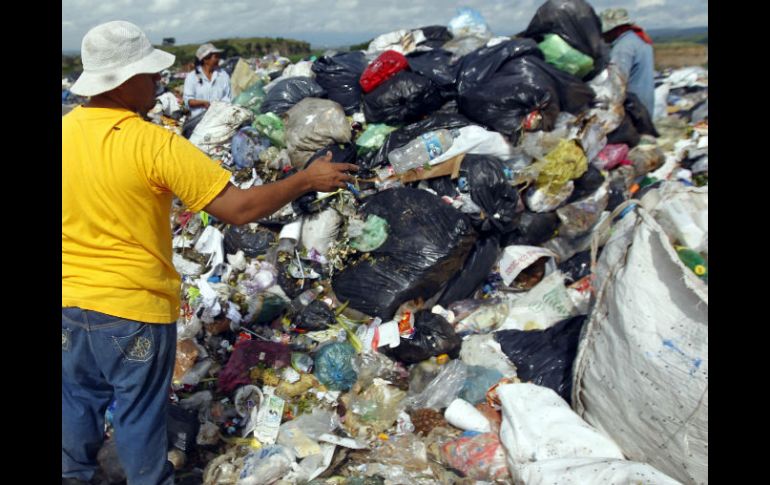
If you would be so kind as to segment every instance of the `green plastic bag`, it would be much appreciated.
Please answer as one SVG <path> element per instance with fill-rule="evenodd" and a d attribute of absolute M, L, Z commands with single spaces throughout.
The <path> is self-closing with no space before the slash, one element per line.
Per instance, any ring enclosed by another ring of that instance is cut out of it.
<path fill-rule="evenodd" d="M 356 141 L 357 150 L 359 155 L 371 151 L 377 150 L 383 145 L 388 134 L 397 129 L 397 127 L 389 126 L 385 124 L 370 124 L 364 132 L 360 135 Z"/>
<path fill-rule="evenodd" d="M 593 70 L 594 62 L 592 58 L 575 49 L 571 46 L 559 36 L 555 34 L 545 34 L 545 40 L 538 45 L 540 49 L 543 53 L 547 62 L 559 69 L 581 78 Z"/>
<path fill-rule="evenodd" d="M 260 134 L 268 137 L 272 145 L 281 148 L 285 148 L 285 130 L 283 121 L 274 113 L 270 112 L 256 116 L 253 126 Z"/>
<path fill-rule="evenodd" d="M 235 98 L 233 103 L 251 110 L 256 116 L 260 115 L 259 109 L 265 97 L 265 93 L 263 88 L 263 84 L 261 81 L 257 81 Z"/>
<path fill-rule="evenodd" d="M 350 245 L 356 249 L 363 252 L 369 252 L 378 248 L 384 243 L 388 236 L 388 224 L 386 220 L 376 215 L 369 214 L 362 229 L 362 233 L 351 240 Z"/>

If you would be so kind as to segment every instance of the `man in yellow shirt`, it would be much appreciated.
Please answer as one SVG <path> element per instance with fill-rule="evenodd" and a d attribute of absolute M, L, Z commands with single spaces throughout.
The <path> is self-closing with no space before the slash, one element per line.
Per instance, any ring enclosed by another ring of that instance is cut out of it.
<path fill-rule="evenodd" d="M 170 211 L 174 194 L 193 211 L 204 210 L 227 223 L 242 224 L 267 216 L 310 190 L 329 191 L 345 186 L 355 165 L 332 163 L 330 154 L 299 173 L 275 183 L 242 190 L 229 183 L 230 174 L 185 139 L 141 118 L 153 105 L 158 73 L 174 64 L 174 56 L 153 47 L 144 33 L 132 23 L 116 21 L 96 26 L 84 36 L 81 52 L 84 72 L 71 89 L 74 94 L 91 97 L 87 104 L 77 107 L 62 118 L 62 478 L 70 483 L 88 483 L 97 468 L 96 454 L 102 443 L 105 409 L 115 398 L 114 426 L 118 452 L 130 485 L 173 485 L 173 469 L 167 460 L 166 413 L 175 355 L 180 279 L 172 263 Z"/>

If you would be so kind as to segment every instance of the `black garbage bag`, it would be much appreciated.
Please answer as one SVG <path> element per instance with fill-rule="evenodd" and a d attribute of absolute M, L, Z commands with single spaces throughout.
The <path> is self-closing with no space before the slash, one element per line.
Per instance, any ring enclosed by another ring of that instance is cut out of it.
<path fill-rule="evenodd" d="M 237 64 L 240 59 L 240 56 L 235 56 L 227 59 L 220 64 L 220 69 L 227 73 L 229 77 L 232 77 L 232 74 Z"/>
<path fill-rule="evenodd" d="M 446 26 L 438 25 L 434 25 L 432 26 L 427 26 L 418 28 L 420 29 L 427 40 L 434 40 L 444 42 L 454 39 L 451 33 Z M 425 43 L 423 42 L 417 45 L 422 45 Z"/>
<path fill-rule="evenodd" d="M 410 338 L 401 337 L 399 346 L 392 348 L 386 346 L 384 352 L 387 356 L 407 365 L 417 363 L 442 354 L 448 354 L 451 359 L 458 358 L 463 340 L 455 332 L 453 326 L 442 317 L 427 310 L 423 310 L 414 313 L 414 332 Z"/>
<path fill-rule="evenodd" d="M 351 143 L 346 143 L 340 144 L 332 143 L 315 152 L 308 161 L 303 169 L 307 169 L 314 161 L 322 157 L 328 152 L 332 152 L 332 161 L 335 163 L 348 163 L 355 164 L 357 159 L 356 147 Z M 323 211 L 329 206 L 331 199 L 327 199 L 317 202 L 317 192 L 313 191 L 304 194 L 293 201 L 292 206 L 296 214 L 312 214 Z M 293 169 L 286 172 L 282 178 L 284 178 L 297 172 L 297 170 Z"/>
<path fill-rule="evenodd" d="M 636 94 L 628 91 L 626 97 L 624 104 L 625 113 L 629 116 L 637 132 L 641 135 L 647 134 L 658 137 L 659 135 L 651 118 L 650 114 L 646 108 L 641 102 Z"/>
<path fill-rule="evenodd" d="M 224 249 L 227 254 L 235 254 L 238 250 L 242 250 L 247 257 L 255 257 L 266 253 L 270 246 L 276 242 L 276 235 L 271 231 L 260 227 L 253 231 L 247 223 L 246 225 L 231 225 L 224 231 Z"/>
<path fill-rule="evenodd" d="M 576 254 L 567 260 L 558 264 L 558 269 L 564 273 L 567 279 L 571 282 L 577 281 L 591 273 L 591 260 L 590 249 Z"/>
<path fill-rule="evenodd" d="M 556 34 L 573 47 L 594 59 L 594 69 L 583 78 L 590 79 L 606 68 L 609 58 L 609 50 L 601 35 L 601 21 L 589 3 L 583 0 L 548 0 L 538 9 L 527 28 L 521 35 L 536 40 L 539 44 L 544 38 L 545 34 Z"/>
<path fill-rule="evenodd" d="M 400 71 L 373 90 L 363 96 L 364 102 L 364 112 L 367 122 L 372 123 L 401 124 L 414 122 L 438 109 L 443 103 L 442 97 L 436 85 L 429 79 L 418 74 L 407 71 Z"/>
<path fill-rule="evenodd" d="M 551 66 L 538 55 L 528 55 L 514 58 L 504 63 L 495 75 L 466 92 L 460 92 L 459 103 L 461 112 L 471 119 L 513 138 L 518 138 L 524 118 L 534 111 L 539 111 L 542 119 L 539 128 L 548 131 L 554 128 L 558 113 L 563 110 L 577 114 L 587 107 L 594 97 L 593 91 L 578 79 Z"/>
<path fill-rule="evenodd" d="M 318 98 L 322 98 L 326 96 L 326 91 L 316 82 L 312 78 L 301 76 L 284 79 L 276 83 L 267 93 L 260 108 L 260 113 L 265 113 L 272 112 L 279 115 L 284 113 L 305 98 L 309 97 Z"/>
<path fill-rule="evenodd" d="M 605 178 L 601 173 L 601 171 L 592 165 L 589 165 L 587 171 L 580 177 L 574 180 L 574 190 L 566 202 L 568 204 L 588 196 L 596 192 L 605 180 Z"/>
<path fill-rule="evenodd" d="M 361 100 L 362 90 L 359 84 L 359 79 L 369 63 L 362 51 L 347 53 L 343 53 L 333 56 L 323 56 L 313 64 L 312 69 L 316 76 L 315 81 L 327 91 L 327 98 L 341 104 L 347 116 L 359 110 Z"/>
<path fill-rule="evenodd" d="M 388 221 L 388 237 L 380 247 L 369 253 L 369 257 L 352 264 L 332 277 L 332 286 L 339 301 L 349 301 L 351 307 L 367 315 L 380 317 L 385 321 L 390 320 L 400 305 L 416 298 L 428 299 L 434 296 L 453 275 L 461 269 L 477 237 L 467 217 L 434 195 L 424 190 L 403 187 L 383 191 L 368 197 L 362 206 L 364 215 L 374 214 Z"/>
<path fill-rule="evenodd" d="M 553 237 L 561 222 L 558 216 L 555 212 L 541 213 L 535 213 L 526 209 L 520 215 L 515 229 L 505 236 L 502 241 L 502 246 L 515 245 L 530 245 L 537 246 L 549 240 Z"/>
<path fill-rule="evenodd" d="M 440 94 L 447 99 L 454 97 L 457 93 L 455 85 L 459 64 L 451 64 L 452 53 L 442 49 L 435 49 L 427 52 L 416 52 L 407 56 L 409 67 L 412 71 L 426 77 L 432 81 L 438 86 Z"/>
<path fill-rule="evenodd" d="M 614 130 L 607 135 L 607 140 L 608 144 L 626 144 L 630 148 L 637 146 L 641 140 L 641 136 L 636 129 L 630 116 L 627 112 L 620 125 Z"/>
<path fill-rule="evenodd" d="M 388 163 L 388 154 L 393 150 L 401 147 L 407 144 L 422 134 L 440 129 L 451 129 L 465 127 L 473 123 L 463 115 L 455 113 L 435 113 L 422 120 L 402 127 L 390 133 L 381 147 L 377 150 L 360 157 L 359 162 L 359 167 L 369 169 L 381 166 Z"/>
<path fill-rule="evenodd" d="M 452 277 L 437 303 L 445 308 L 453 302 L 470 298 L 483 284 L 497 262 L 501 252 L 499 236 L 493 235 L 476 241 L 462 269 Z"/>
<path fill-rule="evenodd" d="M 303 309 L 300 313 L 295 315 L 292 321 L 297 328 L 308 331 L 324 330 L 335 323 L 335 313 L 323 302 L 319 300 L 313 300 L 310 304 Z"/>
<path fill-rule="evenodd" d="M 569 403 L 571 402 L 572 376 L 572 366 L 577 353 L 577 349 L 580 335 L 586 316 L 582 315 L 562 321 L 545 330 L 502 330 L 494 333 L 494 337 L 500 344 L 503 352 L 516 367 L 518 377 L 524 382 L 529 382 L 549 388 L 556 392 Z"/>
<path fill-rule="evenodd" d="M 182 130 L 182 136 L 187 139 L 189 139 L 193 132 L 196 127 L 202 119 L 206 112 L 206 110 L 188 119 L 183 123 Z"/>
<path fill-rule="evenodd" d="M 426 182 L 430 188 L 436 192 L 439 197 L 447 196 L 453 199 L 461 194 L 457 186 L 457 182 L 453 180 L 448 176 L 443 176 L 426 180 Z"/>
<path fill-rule="evenodd" d="M 519 198 L 517 190 L 510 184 L 505 175 L 503 163 L 497 158 L 492 156 L 467 154 L 463 159 L 460 174 L 466 178 L 472 201 L 482 209 L 481 220 L 474 226 L 483 233 L 494 232 L 502 234 L 513 231 L 515 227 L 515 222 L 518 217 L 517 208 Z"/>
<path fill-rule="evenodd" d="M 169 404 L 167 410 L 167 418 L 166 416 L 168 444 L 186 453 L 192 451 L 196 445 L 196 439 L 199 429 L 199 422 L 197 412 L 193 410 L 186 410 L 175 404 Z"/>
<path fill-rule="evenodd" d="M 505 63 L 515 58 L 530 55 L 543 59 L 543 55 L 535 42 L 530 39 L 518 39 L 500 43 L 491 47 L 483 47 L 468 54 L 459 60 L 457 70 L 457 90 L 460 95 L 464 95 L 478 86 L 491 79 Z"/>

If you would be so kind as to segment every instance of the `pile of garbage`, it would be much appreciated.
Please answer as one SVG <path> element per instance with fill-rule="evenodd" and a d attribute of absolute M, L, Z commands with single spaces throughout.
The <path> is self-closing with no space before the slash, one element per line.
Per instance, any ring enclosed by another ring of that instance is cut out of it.
<path fill-rule="evenodd" d="M 653 264 L 705 301 L 705 315 L 691 315 L 689 321 L 707 323 L 708 74 L 699 67 L 660 74 L 655 113 L 646 113 L 608 57 L 594 10 L 584 1 L 549 0 L 539 9 L 521 38 L 495 37 L 478 12 L 462 8 L 448 25 L 390 32 L 373 39 L 366 51 L 335 53 L 296 63 L 239 59 L 230 63 L 234 102 L 213 104 L 186 136 L 233 173 L 232 182 L 242 188 L 275 181 L 305 168 L 329 150 L 335 161 L 359 165 L 356 183 L 332 193 L 308 193 L 266 219 L 241 226 L 226 225 L 205 212 L 191 213 L 177 201 L 172 215 L 174 263 L 183 280 L 169 432 L 178 483 L 231 484 L 311 483 L 359 484 L 559 483 L 673 483 L 705 480 L 708 453 L 697 448 L 708 428 L 680 438 L 693 448 L 680 455 L 674 437 L 656 454 L 652 442 L 670 435 L 648 428 L 651 443 L 622 439 L 633 426 L 617 426 L 618 414 L 642 405 L 638 394 L 655 387 L 662 413 L 668 392 L 696 393 L 695 381 L 707 384 L 707 339 L 686 387 L 669 386 L 665 374 L 648 373 L 613 402 L 616 376 L 600 349 L 613 338 L 595 309 L 611 314 L 646 291 L 642 281 L 656 271 L 640 272 L 633 285 L 619 285 L 643 243 L 629 243 L 641 226 L 657 236 Z M 151 119 L 181 134 L 187 120 L 160 102 Z M 110 441 L 99 456 L 112 484 L 121 477 Z M 645 363 L 630 346 L 605 351 L 632 360 L 629 372 Z M 673 367 L 683 342 L 671 338 L 660 357 Z M 701 409 L 696 399 L 668 419 Z M 655 318 L 655 311 L 644 308 L 627 318 Z"/>

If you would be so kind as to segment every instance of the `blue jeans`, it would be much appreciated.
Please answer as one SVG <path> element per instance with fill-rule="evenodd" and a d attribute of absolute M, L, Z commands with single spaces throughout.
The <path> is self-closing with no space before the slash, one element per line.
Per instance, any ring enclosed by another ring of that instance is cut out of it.
<path fill-rule="evenodd" d="M 150 324 L 120 318 L 93 311 L 76 308 L 62 308 L 62 477 L 90 480 L 98 467 L 96 456 L 103 442 L 105 411 L 114 397 L 116 403 L 113 422 L 118 453 L 130 485 L 173 485 L 173 468 L 167 458 L 167 407 L 176 351 L 176 324 Z"/>

